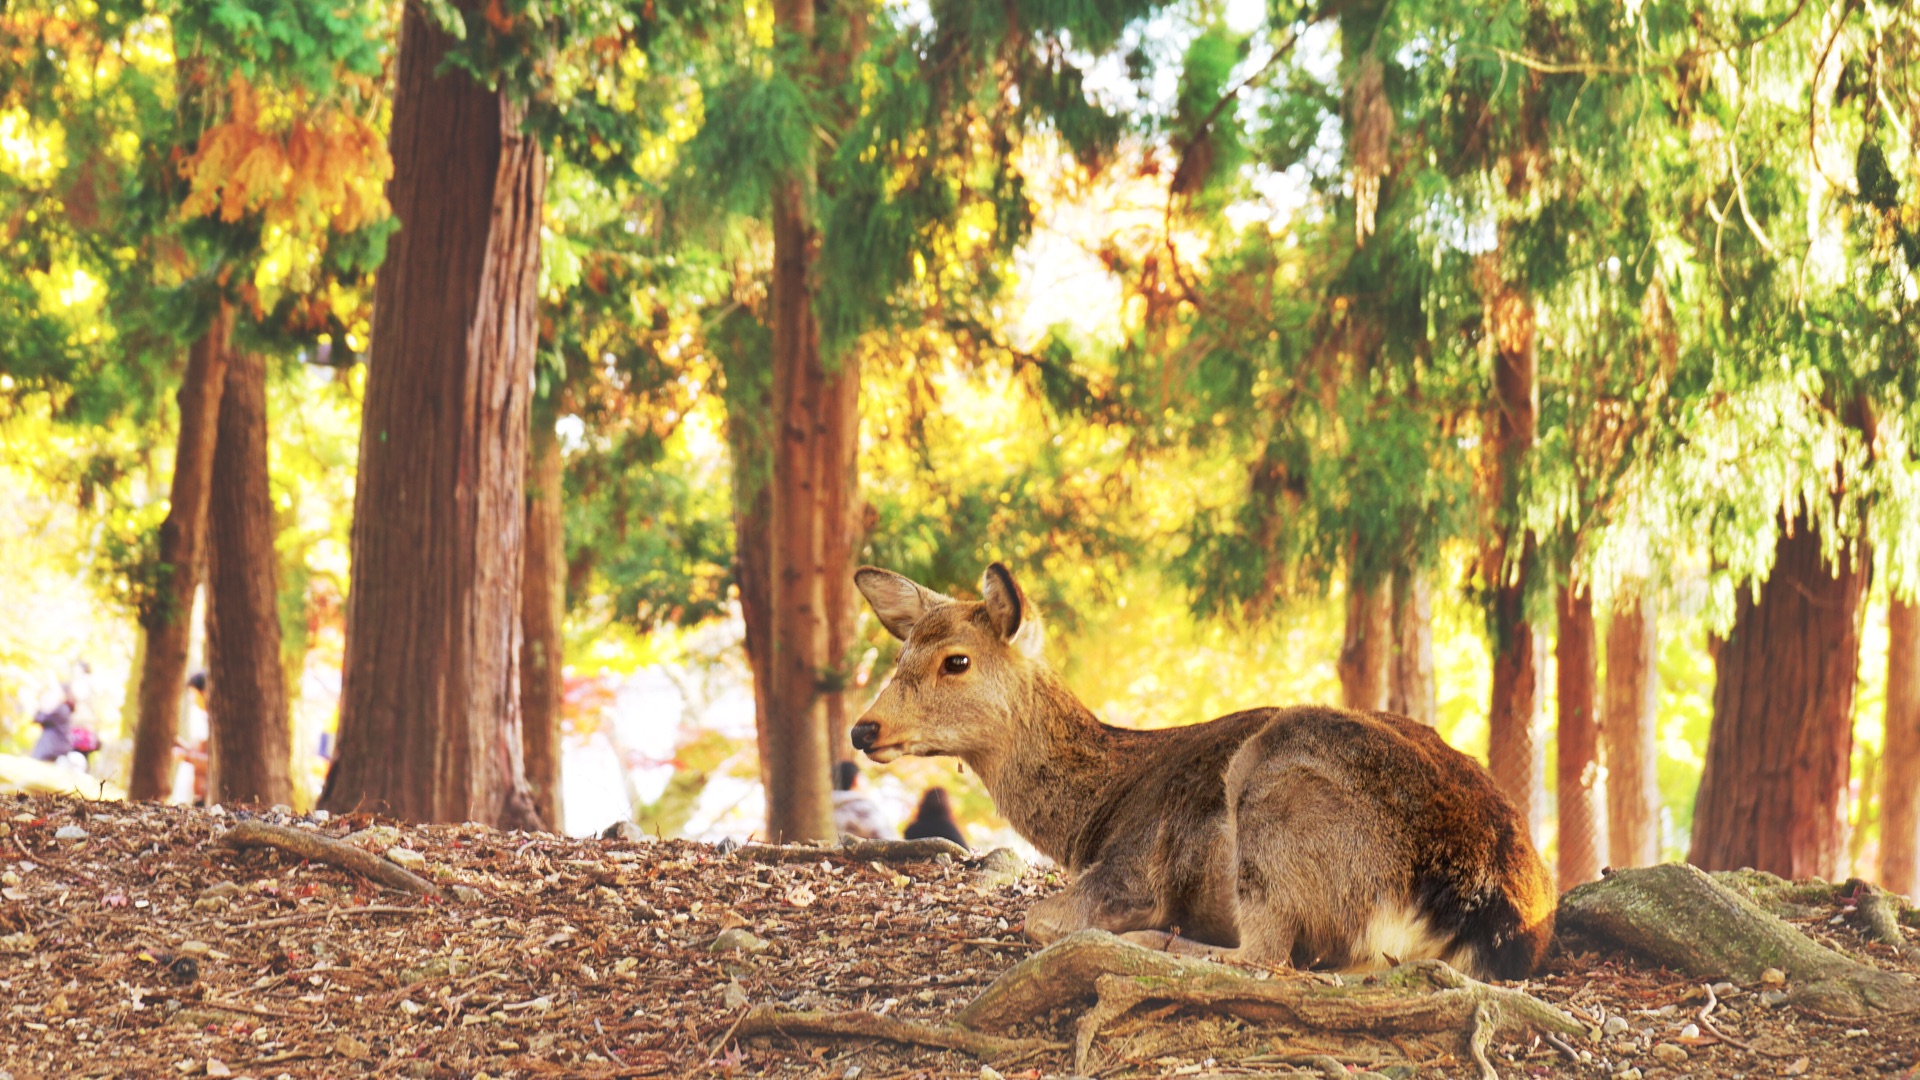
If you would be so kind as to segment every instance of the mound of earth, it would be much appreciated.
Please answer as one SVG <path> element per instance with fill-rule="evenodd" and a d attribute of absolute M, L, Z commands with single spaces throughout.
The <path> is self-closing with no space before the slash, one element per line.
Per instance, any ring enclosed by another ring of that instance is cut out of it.
<path fill-rule="evenodd" d="M 0 1077 L 536 1077 L 763 1076 L 878 1078 L 1073 1075 L 1076 1008 L 1059 1007 L 1021 1018 L 1007 1041 L 1024 1049 L 989 1058 L 910 1042 L 744 1026 L 750 1015 L 863 1012 L 920 1032 L 951 1019 L 1001 974 L 1036 951 L 1017 933 L 1024 910 L 1055 886 L 1047 873 L 943 855 L 898 863 L 832 850 L 778 856 L 677 841 L 581 840 L 463 826 L 409 826 L 361 816 L 329 819 L 24 796 L 0 798 Z M 1843 1021 L 1791 1006 L 1777 977 L 1717 986 L 1593 953 L 1559 950 L 1543 977 L 1513 985 L 1591 1026 L 1583 1036 L 1496 1040 L 1481 1054 L 1500 1076 L 1755 1077 L 1920 1076 L 1920 1028 L 1912 1014 Z M 1459 1039 L 1325 1033 L 1177 1003 L 1110 1016 L 1080 1066 L 1099 1077 L 1258 1075 L 1484 1077 L 1484 1068 Z M 231 846 L 229 833 L 248 819 L 355 846 L 430 881 L 428 897 L 275 848 Z M 1863 941 L 1831 891 L 1796 897 L 1793 923 L 1822 943 L 1887 971 L 1920 972 L 1911 947 Z"/>

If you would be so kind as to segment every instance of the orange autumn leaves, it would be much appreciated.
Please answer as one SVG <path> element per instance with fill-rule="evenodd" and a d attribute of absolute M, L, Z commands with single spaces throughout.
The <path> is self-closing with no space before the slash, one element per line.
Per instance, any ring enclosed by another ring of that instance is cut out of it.
<path fill-rule="evenodd" d="M 255 89 L 236 73 L 229 82 L 230 103 L 226 118 L 206 132 L 194 153 L 181 163 L 181 175 L 190 182 L 190 192 L 179 212 L 187 218 L 217 213 L 227 223 L 258 212 L 267 228 L 317 239 L 327 228 L 343 235 L 380 221 L 391 213 L 383 188 L 393 169 L 385 139 L 369 119 L 337 106 L 303 113 L 296 98 Z"/>

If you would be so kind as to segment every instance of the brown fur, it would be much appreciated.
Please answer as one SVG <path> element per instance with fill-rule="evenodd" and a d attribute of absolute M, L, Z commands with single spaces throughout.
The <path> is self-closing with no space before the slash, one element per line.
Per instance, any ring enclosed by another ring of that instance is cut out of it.
<path fill-rule="evenodd" d="M 1070 888 L 1033 906 L 1027 932 L 1043 942 L 1092 926 L 1196 952 L 1230 952 L 1261 963 L 1348 969 L 1437 956 L 1472 974 L 1521 978 L 1538 966 L 1551 936 L 1555 900 L 1550 877 L 1528 838 L 1525 821 L 1478 764 L 1445 744 L 1433 730 L 1404 717 L 1315 706 L 1256 709 L 1185 727 L 1146 732 L 1101 724 L 1039 657 L 1038 625 L 1010 574 L 996 563 L 985 576 L 981 603 L 954 601 L 885 571 L 865 568 L 855 578 L 887 628 L 905 641 L 894 678 L 853 731 L 854 745 L 881 762 L 907 754 L 959 756 L 975 769 L 1014 828 L 1075 877 Z M 947 668 L 951 656 L 968 657 L 964 671 Z"/>

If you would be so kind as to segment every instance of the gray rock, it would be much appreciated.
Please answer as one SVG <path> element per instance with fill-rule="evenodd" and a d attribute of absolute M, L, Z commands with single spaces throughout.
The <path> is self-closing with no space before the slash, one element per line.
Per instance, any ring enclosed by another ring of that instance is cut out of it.
<path fill-rule="evenodd" d="M 766 951 L 772 944 L 742 927 L 736 927 L 723 931 L 715 937 L 709 946 L 709 951 L 717 953 L 742 952 L 756 954 Z"/>
<path fill-rule="evenodd" d="M 1615 1036 L 1625 1033 L 1629 1028 L 1629 1022 L 1623 1017 L 1618 1015 L 1608 1016 L 1604 1023 L 1602 1029 L 1605 1035 Z"/>
<path fill-rule="evenodd" d="M 656 838 L 642 829 L 637 823 L 630 821 L 618 821 L 608 826 L 600 835 L 602 839 L 617 840 L 640 843 L 653 842 Z"/>
<path fill-rule="evenodd" d="M 1787 1002 L 1789 996 L 1787 992 L 1779 990 L 1765 990 L 1759 996 L 1760 1003 L 1769 1008 L 1775 1008 Z"/>
<path fill-rule="evenodd" d="M 392 846 L 385 851 L 385 857 L 390 861 L 408 870 L 419 871 L 426 866 L 427 860 L 423 854 L 403 846 Z"/>
<path fill-rule="evenodd" d="M 1688 1052 L 1683 1048 L 1673 1043 L 1661 1043 L 1655 1045 L 1651 1051 L 1652 1057 L 1666 1065 L 1678 1065 L 1687 1061 L 1689 1057 Z"/>
<path fill-rule="evenodd" d="M 1011 849 L 1002 847 L 992 850 L 978 860 L 968 880 L 969 885 L 978 890 L 993 890 L 1018 882 L 1026 873 L 1027 865 L 1022 857 Z"/>
<path fill-rule="evenodd" d="M 55 835 L 56 840 L 73 841 L 88 839 L 89 833 L 79 826 L 70 824 L 62 826 L 56 830 Z"/>
<path fill-rule="evenodd" d="M 450 891 L 457 901 L 469 904 L 479 904 L 485 902 L 486 897 L 481 891 L 470 886 L 460 884 L 450 885 Z"/>

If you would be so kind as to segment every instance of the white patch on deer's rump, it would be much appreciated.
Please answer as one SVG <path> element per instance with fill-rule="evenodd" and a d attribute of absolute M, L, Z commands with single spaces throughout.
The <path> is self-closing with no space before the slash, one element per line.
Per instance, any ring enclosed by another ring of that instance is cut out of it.
<path fill-rule="evenodd" d="M 1393 964 L 1422 959 L 1445 958 L 1450 950 L 1451 940 L 1434 933 L 1426 916 L 1409 906 L 1393 903 L 1381 903 L 1352 947 L 1349 970 L 1378 970 Z"/>

